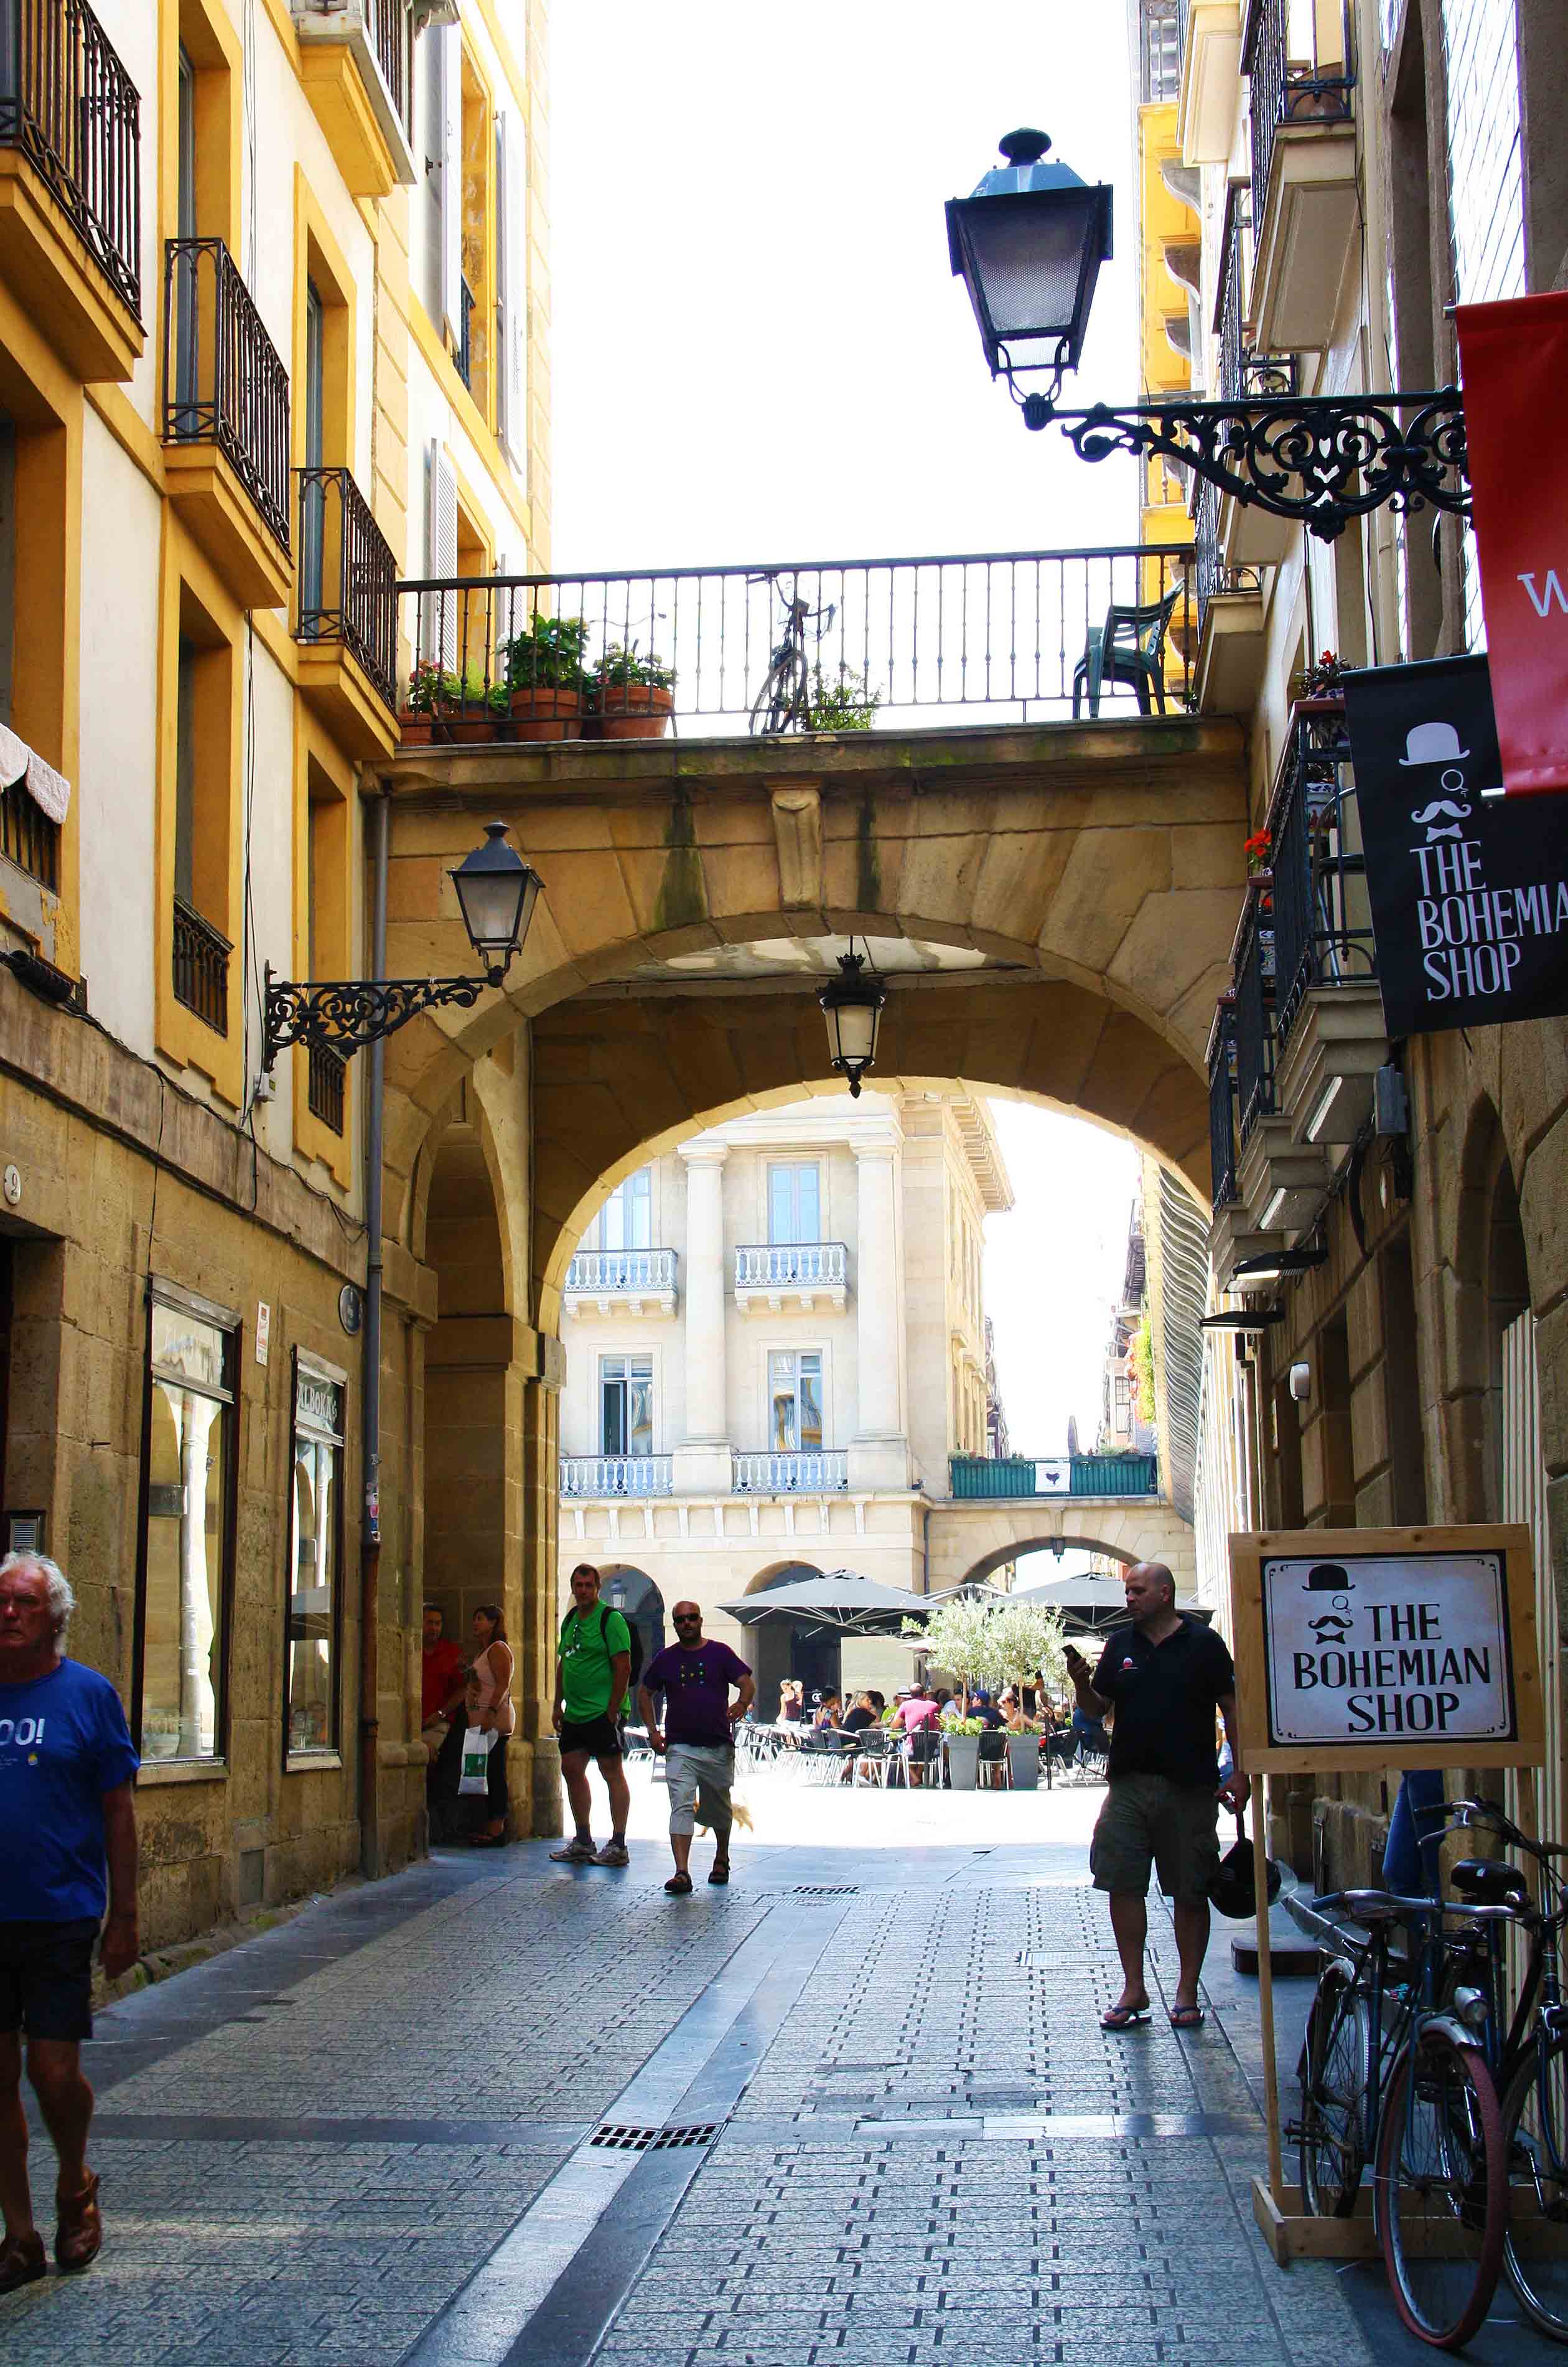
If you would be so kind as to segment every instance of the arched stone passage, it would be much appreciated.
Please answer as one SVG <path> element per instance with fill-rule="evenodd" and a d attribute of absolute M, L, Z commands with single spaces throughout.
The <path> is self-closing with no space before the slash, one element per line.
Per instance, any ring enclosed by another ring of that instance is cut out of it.
<path fill-rule="evenodd" d="M 624 1562 L 602 1565 L 602 1601 L 617 1610 L 638 1629 L 643 1649 L 643 1666 L 647 1666 L 667 1642 L 665 1597 L 657 1583 L 646 1572 Z M 561 1608 L 563 1618 L 567 1605 L 563 1603 Z"/>
<path fill-rule="evenodd" d="M 1029 1555 L 1043 1552 L 1053 1554 L 1050 1568 L 1036 1574 L 1037 1578 L 1049 1575 L 1055 1566 L 1055 1546 L 1059 1542 L 1064 1553 L 1073 1551 L 1107 1555 L 1129 1568 L 1139 1557 L 1125 1546 L 1111 1545 L 1098 1536 L 1064 1534 L 1059 1537 L 1050 1533 L 1021 1543 L 994 1547 L 964 1573 L 964 1583 L 983 1582 L 998 1569 Z"/>
<path fill-rule="evenodd" d="M 1171 1569 L 1179 1595 L 1190 1594 L 1196 1584 L 1196 1552 L 1192 1528 L 1167 1504 L 1144 1501 L 1120 1504 L 1104 1500 L 1065 1500 L 1055 1508 L 1040 1503 L 981 1501 L 942 1503 L 933 1507 L 929 1519 L 930 1585 L 933 1592 L 985 1574 L 1023 1553 L 1051 1547 L 1059 1535 L 1066 1546 L 1110 1554 L 1121 1562 L 1158 1561 Z"/>

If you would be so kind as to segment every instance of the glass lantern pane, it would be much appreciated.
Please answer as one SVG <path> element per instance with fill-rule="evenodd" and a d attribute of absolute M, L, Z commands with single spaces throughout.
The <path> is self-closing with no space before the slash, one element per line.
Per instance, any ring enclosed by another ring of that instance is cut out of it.
<path fill-rule="evenodd" d="M 973 206 L 966 222 L 975 267 L 993 330 L 999 339 L 1014 341 L 1034 337 L 1055 339 L 1072 326 L 1082 269 L 1085 243 L 1092 233 L 1093 192 L 1053 192 L 1048 204 L 1032 204 L 1014 198 L 992 198 Z"/>

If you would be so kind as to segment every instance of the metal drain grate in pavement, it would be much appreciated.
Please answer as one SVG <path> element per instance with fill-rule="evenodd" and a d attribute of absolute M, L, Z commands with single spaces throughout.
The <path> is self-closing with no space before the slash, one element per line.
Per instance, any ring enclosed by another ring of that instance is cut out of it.
<path fill-rule="evenodd" d="M 791 1895 L 800 1897 L 827 1898 L 859 1895 L 859 1886 L 851 1885 L 838 1886 L 824 1886 L 796 1885 L 792 1887 Z"/>
<path fill-rule="evenodd" d="M 617 2150 L 660 2150 L 705 2146 L 713 2141 L 723 2124 L 716 2123 L 687 2125 L 639 2125 L 603 2124 L 589 2140 L 591 2147 Z"/>

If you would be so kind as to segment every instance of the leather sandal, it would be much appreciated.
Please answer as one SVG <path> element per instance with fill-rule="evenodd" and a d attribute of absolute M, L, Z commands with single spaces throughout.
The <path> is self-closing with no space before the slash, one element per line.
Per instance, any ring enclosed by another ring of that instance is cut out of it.
<path fill-rule="evenodd" d="M 46 2276 L 48 2262 L 42 2237 L 35 2232 L 28 2235 L 11 2237 L 0 2241 L 0 2293 L 7 2293 Z"/>
<path fill-rule="evenodd" d="M 54 2247 L 57 2268 L 63 2273 L 76 2273 L 87 2268 L 98 2254 L 103 2241 L 103 2226 L 98 2203 L 99 2176 L 89 2172 L 86 2185 L 75 2197 L 65 2197 L 57 2191 L 58 2221 Z"/>
<path fill-rule="evenodd" d="M 725 1858 L 716 1858 L 707 1878 L 710 1885 L 720 1886 L 728 1885 L 730 1872 L 728 1859 Z"/>
<path fill-rule="evenodd" d="M 663 1886 L 667 1894 L 672 1896 L 684 1896 L 690 1894 L 693 1888 L 693 1884 L 690 1874 L 677 1871 Z"/>

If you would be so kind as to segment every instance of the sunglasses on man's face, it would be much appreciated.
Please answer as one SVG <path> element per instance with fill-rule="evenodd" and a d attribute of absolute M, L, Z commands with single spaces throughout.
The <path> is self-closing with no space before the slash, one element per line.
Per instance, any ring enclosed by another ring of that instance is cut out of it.
<path fill-rule="evenodd" d="M 677 1614 L 673 1615 L 675 1625 L 700 1624 L 700 1614 Z"/>

